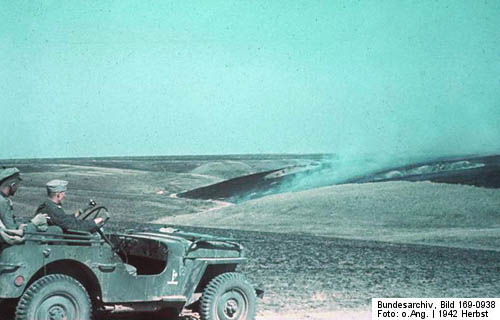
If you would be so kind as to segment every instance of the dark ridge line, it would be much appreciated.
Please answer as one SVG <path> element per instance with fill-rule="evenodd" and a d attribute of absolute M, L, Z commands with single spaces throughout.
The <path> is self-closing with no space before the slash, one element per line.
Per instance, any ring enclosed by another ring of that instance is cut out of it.
<path fill-rule="evenodd" d="M 305 172 L 301 171 L 268 179 L 264 177 L 272 173 L 278 173 L 289 168 L 283 168 L 246 175 L 226 180 L 210 185 L 179 193 L 179 197 L 210 200 L 221 200 L 236 203 L 263 197 L 267 195 L 283 193 L 289 191 L 299 191 L 308 190 L 313 188 L 354 183 L 366 183 L 396 181 L 428 181 L 440 183 L 462 184 L 495 189 L 500 188 L 500 155 L 493 156 L 460 158 L 456 157 L 436 160 L 431 162 L 420 162 L 398 167 L 387 168 L 359 176 L 352 177 L 338 183 L 320 183 L 310 186 L 291 190 L 279 188 Z M 379 176 L 391 171 L 402 171 L 414 169 L 426 165 L 434 165 L 457 162 L 458 161 L 468 161 L 485 164 L 484 166 L 475 168 L 407 175 L 399 177 L 382 178 Z M 327 169 L 329 165 L 319 165 L 319 167 L 306 170 L 311 173 Z"/>

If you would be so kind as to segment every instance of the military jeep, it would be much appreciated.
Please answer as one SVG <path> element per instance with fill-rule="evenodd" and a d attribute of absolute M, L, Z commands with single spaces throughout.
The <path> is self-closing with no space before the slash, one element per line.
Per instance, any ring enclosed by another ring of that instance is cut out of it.
<path fill-rule="evenodd" d="M 0 301 L 15 306 L 15 320 L 47 320 L 111 318 L 116 314 L 131 313 L 144 313 L 167 320 L 176 318 L 187 307 L 193 307 L 193 314 L 203 320 L 253 320 L 256 312 L 256 296 L 263 294 L 250 284 L 243 274 L 236 272 L 236 266 L 246 261 L 241 244 L 227 239 L 164 228 L 153 232 L 124 232 L 106 233 L 101 229 L 95 234 L 68 230 L 64 232 L 58 226 L 50 226 L 47 231 L 26 232 L 24 243 L 13 245 L 2 244 L 0 248 Z M 107 211 L 105 207 L 94 207 L 88 215 L 96 216 Z"/>

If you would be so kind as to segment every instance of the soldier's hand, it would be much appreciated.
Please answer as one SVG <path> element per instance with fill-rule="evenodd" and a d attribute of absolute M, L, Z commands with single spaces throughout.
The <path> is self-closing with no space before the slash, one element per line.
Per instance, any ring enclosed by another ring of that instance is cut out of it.
<path fill-rule="evenodd" d="M 47 225 L 47 220 L 50 219 L 47 214 L 41 213 L 40 213 L 35 216 L 35 217 L 31 219 L 31 222 L 36 226 Z"/>
<path fill-rule="evenodd" d="M 19 229 L 10 229 L 8 232 L 9 235 L 14 236 L 23 237 L 24 233 L 24 229 L 22 227 Z"/>
<path fill-rule="evenodd" d="M 96 224 L 97 225 L 99 226 L 103 224 L 104 221 L 103 218 L 99 217 L 97 218 L 95 218 L 94 221 Z"/>
<path fill-rule="evenodd" d="M 77 219 L 82 213 L 81 210 L 79 210 L 75 211 L 75 214 L 74 214 Z"/>

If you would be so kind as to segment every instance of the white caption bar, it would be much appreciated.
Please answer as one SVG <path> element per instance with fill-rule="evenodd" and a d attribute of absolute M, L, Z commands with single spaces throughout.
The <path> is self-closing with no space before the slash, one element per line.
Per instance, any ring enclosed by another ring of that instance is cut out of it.
<path fill-rule="evenodd" d="M 500 319 L 500 298 L 372 298 L 372 320 L 391 320 L 414 319 L 428 319 L 445 320 L 449 319 L 460 320 L 495 319 Z"/>

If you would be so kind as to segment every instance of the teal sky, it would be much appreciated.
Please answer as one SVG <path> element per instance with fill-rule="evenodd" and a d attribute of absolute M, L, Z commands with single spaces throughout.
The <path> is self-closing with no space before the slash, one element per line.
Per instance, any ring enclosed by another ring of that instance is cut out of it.
<path fill-rule="evenodd" d="M 329 152 L 354 154 L 367 153 L 444 155 L 470 153 L 500 153 L 500 1 L 138 1 L 0 1 L 0 158 L 26 158 L 154 155 Z"/>

